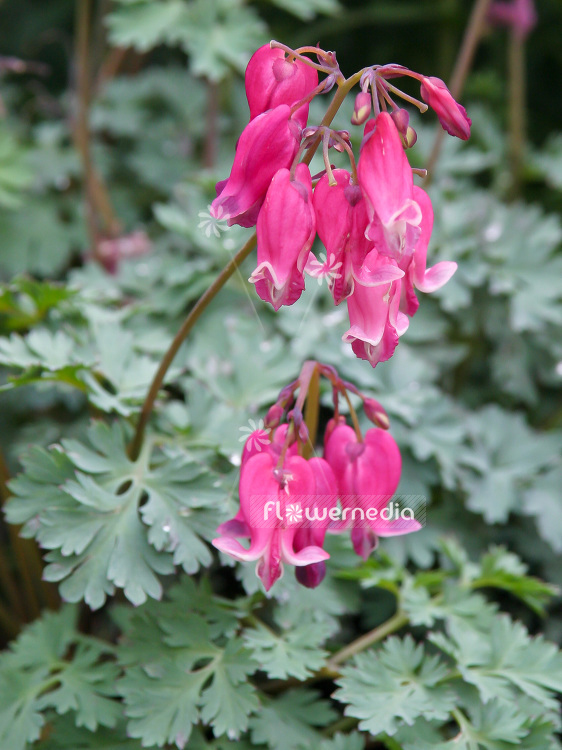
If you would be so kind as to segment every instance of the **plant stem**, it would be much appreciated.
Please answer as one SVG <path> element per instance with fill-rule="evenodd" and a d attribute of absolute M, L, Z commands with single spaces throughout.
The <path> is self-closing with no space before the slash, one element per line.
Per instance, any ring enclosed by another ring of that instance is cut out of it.
<path fill-rule="evenodd" d="M 7 560 L 3 556 L 0 560 L 0 575 L 7 595 L 14 610 L 21 619 L 33 619 L 39 615 L 41 608 L 41 603 L 38 597 L 38 590 L 42 595 L 43 602 L 53 609 L 57 609 L 60 603 L 56 588 L 42 579 L 43 568 L 40 554 L 37 545 L 31 540 L 22 538 L 20 534 L 21 526 L 7 524 L 10 542 L 17 564 L 18 571 L 22 579 L 24 591 L 26 595 L 22 602 L 18 592 L 16 582 L 11 574 Z M 6 502 L 10 495 L 8 487 L 9 471 L 3 456 L 0 452 L 0 507 Z"/>
<path fill-rule="evenodd" d="M 408 616 L 402 611 L 398 610 L 394 616 L 378 627 L 360 637 L 334 654 L 328 662 L 326 666 L 330 669 L 336 670 L 338 665 L 377 642 L 408 624 L 409 620 Z"/>
<path fill-rule="evenodd" d="M 350 90 L 359 82 L 365 69 L 362 69 L 339 85 L 337 90 L 319 126 L 329 127 Z M 303 159 L 303 163 L 309 165 L 321 141 L 322 136 L 320 134 Z"/>
<path fill-rule="evenodd" d="M 352 403 L 347 390 L 344 390 L 344 397 L 348 405 L 349 410 L 355 433 L 359 442 L 363 442 L 363 436 L 360 427 L 356 411 Z"/>
<path fill-rule="evenodd" d="M 308 459 L 312 454 L 316 439 L 318 425 L 319 409 L 319 387 L 320 375 L 317 365 L 313 371 L 310 379 L 305 408 L 304 419 L 307 426 L 309 439 L 303 448 L 303 458 Z"/>
<path fill-rule="evenodd" d="M 475 53 L 483 32 L 491 0 L 475 0 L 475 1 L 458 56 L 451 76 L 449 88 L 452 95 L 455 100 L 459 99 L 471 68 Z M 427 164 L 428 174 L 426 185 L 431 181 L 432 174 L 439 157 L 445 135 L 444 131 L 439 125 Z"/>
<path fill-rule="evenodd" d="M 256 244 L 256 235 L 254 232 L 246 243 L 222 270 L 215 280 L 199 299 L 188 315 L 166 352 L 154 377 L 142 407 L 135 434 L 128 453 L 133 461 L 137 459 L 143 442 L 144 434 L 155 400 L 162 385 L 166 374 L 181 345 L 192 329 L 195 324 L 209 304 L 252 251 Z"/>
<path fill-rule="evenodd" d="M 120 230 L 120 225 L 114 213 L 105 185 L 96 171 L 93 163 L 90 146 L 89 115 L 91 92 L 90 48 L 90 31 L 92 7 L 92 0 L 77 0 L 76 9 L 76 56 L 77 78 L 77 108 L 74 135 L 75 143 L 81 159 L 84 176 L 87 224 L 94 256 L 97 252 L 98 234 L 97 220 L 101 217 L 104 233 L 115 236 Z"/>

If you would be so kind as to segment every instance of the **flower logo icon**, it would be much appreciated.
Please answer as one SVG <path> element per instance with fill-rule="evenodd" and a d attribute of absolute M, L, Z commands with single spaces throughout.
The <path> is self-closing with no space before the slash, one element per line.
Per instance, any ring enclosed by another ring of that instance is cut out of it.
<path fill-rule="evenodd" d="M 336 260 L 335 254 L 331 253 L 329 259 L 325 253 L 321 253 L 319 259 L 315 258 L 307 262 L 305 269 L 308 274 L 312 277 L 317 278 L 319 285 L 321 285 L 324 278 L 326 279 L 329 285 L 333 284 L 336 280 L 340 278 L 342 274 L 337 270 L 342 267 L 342 262 Z"/>
<path fill-rule="evenodd" d="M 270 444 L 268 433 L 265 429 L 264 422 L 261 418 L 257 423 L 252 419 L 250 419 L 247 426 L 240 427 L 239 430 L 242 434 L 239 439 L 239 442 L 246 442 L 248 450 L 259 452 Z"/>
<path fill-rule="evenodd" d="M 202 229 L 206 237 L 210 238 L 211 234 L 218 238 L 222 232 L 226 232 L 229 228 L 226 222 L 228 217 L 220 205 L 214 212 L 209 204 L 207 211 L 202 211 L 198 212 L 198 216 L 201 220 L 198 225 L 198 229 Z"/>
<path fill-rule="evenodd" d="M 298 523 L 302 521 L 303 514 L 301 505 L 298 503 L 286 505 L 285 513 L 285 517 L 288 524 L 293 524 Z"/>

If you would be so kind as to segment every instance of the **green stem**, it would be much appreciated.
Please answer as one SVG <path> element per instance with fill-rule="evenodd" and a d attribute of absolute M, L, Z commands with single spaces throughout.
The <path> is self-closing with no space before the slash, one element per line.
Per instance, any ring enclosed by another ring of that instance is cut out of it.
<path fill-rule="evenodd" d="M 409 617 L 402 611 L 398 610 L 394 616 L 378 627 L 360 637 L 334 654 L 328 662 L 327 667 L 335 671 L 338 665 L 377 642 L 382 640 L 387 636 L 397 631 L 409 623 Z"/>
<path fill-rule="evenodd" d="M 320 376 L 318 367 L 315 367 L 310 379 L 304 415 L 304 419 L 307 426 L 309 439 L 303 449 L 303 458 L 308 459 L 312 454 L 316 439 L 318 425 L 319 409 L 319 384 Z"/>
<path fill-rule="evenodd" d="M 166 352 L 154 377 L 142 407 L 134 438 L 129 449 L 129 454 L 132 460 L 137 460 L 142 444 L 145 430 L 157 396 L 162 385 L 166 374 L 181 345 L 209 304 L 252 251 L 256 243 L 256 234 L 254 233 L 237 253 L 222 270 L 215 280 L 199 299 L 188 315 Z"/>
<path fill-rule="evenodd" d="M 364 68 L 338 85 L 338 89 L 331 102 L 319 126 L 329 127 L 346 97 L 351 90 L 360 80 L 365 70 Z M 322 137 L 320 134 L 303 159 L 303 163 L 309 165 L 320 143 Z"/>

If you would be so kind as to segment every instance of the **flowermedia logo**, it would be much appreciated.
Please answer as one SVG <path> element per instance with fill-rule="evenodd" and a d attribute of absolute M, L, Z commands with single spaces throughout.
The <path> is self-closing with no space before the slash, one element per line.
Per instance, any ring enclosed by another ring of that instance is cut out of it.
<path fill-rule="evenodd" d="M 300 496 L 295 495 L 284 498 L 280 495 L 276 497 L 257 495 L 251 498 L 250 524 L 255 527 L 272 528 L 295 526 L 302 528 L 332 528 L 351 524 L 355 527 L 369 528 L 374 524 L 392 524 L 397 534 L 401 527 L 410 527 L 415 520 L 420 526 L 425 525 L 426 509 L 426 498 L 422 496 L 345 496 L 328 495 Z"/>

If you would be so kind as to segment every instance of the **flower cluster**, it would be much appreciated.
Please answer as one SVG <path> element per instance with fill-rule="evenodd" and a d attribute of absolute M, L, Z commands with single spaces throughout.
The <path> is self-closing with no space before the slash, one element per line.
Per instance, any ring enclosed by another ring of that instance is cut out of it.
<path fill-rule="evenodd" d="M 428 104 L 437 114 L 442 126 L 451 134 L 467 140 L 471 121 L 440 79 L 423 76 L 398 65 L 372 66 L 346 80 L 341 74 L 334 53 L 310 47 L 294 51 L 273 42 L 254 53 L 246 72 L 246 89 L 251 119 L 239 138 L 230 178 L 217 184 L 217 196 L 212 205 L 211 215 L 245 227 L 257 226 L 257 266 L 250 277 L 258 295 L 276 309 L 297 302 L 305 286 L 305 275 L 326 278 L 336 306 L 346 299 L 351 326 L 343 336 L 357 356 L 374 365 L 391 357 L 418 306 L 415 290 L 429 293 L 444 285 L 456 270 L 455 262 L 441 262 L 428 269 L 425 262 L 433 223 L 432 204 L 426 192 L 414 183 L 412 170 L 405 152 L 418 138 L 409 121 L 408 111 L 397 106 L 393 98 L 400 95 L 424 111 Z M 336 104 L 343 99 L 355 81 L 362 87 L 356 98 L 352 123 L 364 127 L 359 159 L 355 159 L 348 132 L 330 130 L 331 112 L 318 127 L 307 125 L 310 100 L 337 85 Z M 419 80 L 423 102 L 404 94 L 390 82 L 401 75 Z M 325 169 L 313 177 L 308 166 L 318 145 L 322 145 Z M 330 148 L 348 154 L 350 170 L 331 166 Z M 318 260 L 310 250 L 317 234 L 326 249 L 325 261 Z M 316 54 L 318 63 L 305 56 L 306 52 Z M 319 84 L 318 71 L 327 75 Z"/>
<path fill-rule="evenodd" d="M 354 386 L 341 380 L 332 367 L 312 361 L 305 363 L 298 379 L 282 390 L 277 401 L 268 412 L 263 428 L 250 435 L 243 450 L 239 485 L 240 507 L 235 517 L 219 526 L 214 546 L 238 560 L 258 562 L 256 571 L 267 591 L 282 576 L 284 562 L 296 566 L 296 579 L 306 587 L 315 587 L 323 580 L 329 555 L 323 548 L 326 532 L 337 533 L 350 530 L 352 543 L 357 554 L 365 560 L 376 546 L 378 538 L 408 533 L 420 529 L 420 524 L 411 514 L 393 517 L 386 512 L 399 483 L 401 471 L 401 456 L 395 441 L 387 431 L 389 424 L 387 414 L 378 402 L 361 394 Z M 303 407 L 313 378 L 324 375 L 332 385 L 334 400 L 334 414 L 325 428 L 323 457 L 311 456 L 314 441 L 303 418 Z M 376 425 L 363 435 L 349 397 L 349 390 L 362 398 L 365 415 Z M 340 395 L 350 404 L 353 427 L 348 425 L 338 409 Z M 249 547 L 244 547 L 236 537 L 249 538 Z"/>

